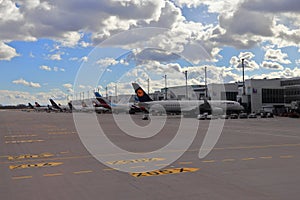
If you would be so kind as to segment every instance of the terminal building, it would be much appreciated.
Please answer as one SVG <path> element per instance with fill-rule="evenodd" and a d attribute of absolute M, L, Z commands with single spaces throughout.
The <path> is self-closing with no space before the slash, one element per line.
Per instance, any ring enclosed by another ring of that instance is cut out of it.
<path fill-rule="evenodd" d="M 207 96 L 208 99 L 229 100 L 240 102 L 245 108 L 246 112 L 261 112 L 262 110 L 276 114 L 286 112 L 290 109 L 293 102 L 300 102 L 300 77 L 296 78 L 292 78 L 288 79 L 284 78 L 268 79 L 251 79 L 245 80 L 245 87 L 242 82 L 219 84 L 208 84 L 207 89 L 205 85 L 194 85 L 184 86 L 168 87 L 166 94 L 166 89 L 162 87 L 161 91 L 157 91 L 150 95 L 155 100 L 172 99 L 176 99 L 180 100 L 185 99 L 202 99 Z"/>

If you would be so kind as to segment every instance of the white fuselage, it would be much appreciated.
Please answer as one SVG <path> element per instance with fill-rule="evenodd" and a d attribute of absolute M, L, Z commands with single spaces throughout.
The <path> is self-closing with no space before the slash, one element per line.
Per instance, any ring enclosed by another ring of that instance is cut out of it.
<path fill-rule="evenodd" d="M 155 111 L 159 111 L 159 112 L 163 111 L 167 113 L 179 113 L 190 112 L 199 108 L 199 106 L 204 104 L 206 102 L 203 100 L 181 100 L 183 101 L 175 100 L 168 100 L 166 101 L 155 101 L 140 103 L 140 105 L 145 107 L 149 110 Z M 235 111 L 239 111 L 243 110 L 243 108 L 239 103 L 234 101 L 216 100 L 209 100 L 211 101 L 207 101 L 210 105 L 212 110 L 217 110 L 224 113 L 228 110 Z"/>

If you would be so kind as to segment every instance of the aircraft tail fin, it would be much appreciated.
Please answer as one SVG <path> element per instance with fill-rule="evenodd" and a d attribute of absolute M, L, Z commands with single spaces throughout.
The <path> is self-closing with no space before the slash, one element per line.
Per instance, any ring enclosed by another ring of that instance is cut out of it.
<path fill-rule="evenodd" d="M 96 97 L 97 98 L 98 98 L 102 97 L 100 93 L 98 92 L 94 92 L 94 93 Z"/>
<path fill-rule="evenodd" d="M 111 106 L 109 102 L 101 96 L 98 92 L 94 92 L 95 95 L 97 100 L 99 101 L 102 107 L 109 109 L 111 109 Z"/>
<path fill-rule="evenodd" d="M 71 111 L 74 110 L 75 110 L 71 102 L 68 102 L 68 105 Z"/>
<path fill-rule="evenodd" d="M 140 102 L 146 102 L 153 101 L 145 91 L 136 83 L 132 83 L 132 85 L 138 98 Z"/>
<path fill-rule="evenodd" d="M 54 109 L 55 108 L 61 110 L 62 110 L 53 99 L 49 99 L 50 102 Z"/>
<path fill-rule="evenodd" d="M 34 106 L 30 103 L 28 103 L 29 108 L 34 109 Z"/>
<path fill-rule="evenodd" d="M 35 102 L 35 106 L 37 107 L 41 107 L 39 103 L 37 102 Z"/>

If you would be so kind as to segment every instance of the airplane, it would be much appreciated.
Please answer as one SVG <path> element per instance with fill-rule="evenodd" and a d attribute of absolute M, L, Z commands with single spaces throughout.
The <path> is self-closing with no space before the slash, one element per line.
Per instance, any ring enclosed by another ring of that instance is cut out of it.
<path fill-rule="evenodd" d="M 102 106 L 108 109 L 109 109 L 114 113 L 118 113 L 123 112 L 131 114 L 136 114 L 134 113 L 139 112 L 141 111 L 139 107 L 131 103 L 114 104 L 110 102 L 106 99 L 101 96 L 99 92 L 94 92 L 95 95 L 97 100 L 101 103 Z"/>
<path fill-rule="evenodd" d="M 92 98 L 90 99 L 86 99 L 86 100 L 81 102 L 82 106 L 81 111 L 87 111 L 85 112 L 95 111 L 97 113 L 104 113 L 109 111 L 110 109 L 105 107 L 98 102 L 97 99 Z"/>
<path fill-rule="evenodd" d="M 43 111 L 50 112 L 51 108 L 49 105 L 45 106 L 41 106 L 38 102 L 35 102 L 35 106 L 34 106 L 30 103 L 28 103 L 29 108 L 34 109 L 36 111 Z"/>
<path fill-rule="evenodd" d="M 110 109 L 103 106 L 94 98 L 91 99 L 79 100 L 72 101 L 71 105 L 73 110 L 79 112 L 89 112 L 104 113 L 108 112 Z"/>
<path fill-rule="evenodd" d="M 50 102 L 52 106 L 52 109 L 56 111 L 63 112 L 67 112 L 65 111 L 71 112 L 73 109 L 72 103 L 70 102 L 69 101 L 68 105 L 61 105 L 56 103 L 53 99 L 49 99 Z"/>
<path fill-rule="evenodd" d="M 211 100 L 209 101 L 205 99 L 203 100 L 173 100 L 157 101 L 153 101 L 147 93 L 136 83 L 132 83 L 132 85 L 138 98 L 140 102 L 140 106 L 144 107 L 148 111 L 146 112 L 152 111 L 152 113 L 161 113 L 166 112 L 167 114 L 171 113 L 188 115 L 192 115 L 201 114 L 205 112 L 209 114 L 218 115 L 222 115 L 227 113 L 225 112 L 239 112 L 245 109 L 237 102 L 233 101 L 221 100 Z"/>

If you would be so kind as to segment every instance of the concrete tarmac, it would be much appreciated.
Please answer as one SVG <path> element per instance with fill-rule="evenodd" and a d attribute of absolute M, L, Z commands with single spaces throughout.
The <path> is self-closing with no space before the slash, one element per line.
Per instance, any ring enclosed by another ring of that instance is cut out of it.
<path fill-rule="evenodd" d="M 198 154 L 210 121 L 198 121 L 194 119 L 188 119 L 191 124 L 199 122 L 198 132 L 191 145 L 183 155 L 171 164 L 166 163 L 166 157 L 172 150 L 160 156 L 151 157 L 151 153 L 147 158 L 134 160 L 118 159 L 112 154 L 105 155 L 115 167 L 111 168 L 95 159 L 86 149 L 81 141 L 73 121 L 72 113 L 55 113 L 12 111 L 0 111 L 0 199 L 13 200 L 21 199 L 26 200 L 64 200 L 103 199 L 107 200 L 124 199 L 136 200 L 145 199 L 170 199 L 174 200 L 179 199 L 197 200 L 216 199 L 224 200 L 241 199 L 265 200 L 300 199 L 300 175 L 299 171 L 300 161 L 300 120 L 288 118 L 252 119 L 232 119 L 226 120 L 222 133 L 213 150 L 205 158 L 199 159 Z M 180 116 L 170 116 L 167 120 L 164 127 L 157 135 L 144 139 L 126 135 L 115 123 L 111 114 L 101 114 L 97 116 L 100 125 L 111 142 L 123 149 L 132 152 L 150 152 L 163 147 L 171 141 L 175 136 L 180 123 Z M 153 117 L 150 122 L 141 120 L 142 115 L 131 115 L 133 121 L 140 126 L 145 127 L 153 120 L 161 120 L 161 116 Z M 142 173 L 130 173 L 116 170 L 125 165 Z M 156 171 L 143 171 L 149 163 L 162 168 Z M 131 116 L 119 114 L 125 119 Z"/>

